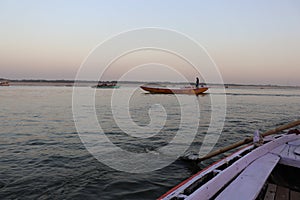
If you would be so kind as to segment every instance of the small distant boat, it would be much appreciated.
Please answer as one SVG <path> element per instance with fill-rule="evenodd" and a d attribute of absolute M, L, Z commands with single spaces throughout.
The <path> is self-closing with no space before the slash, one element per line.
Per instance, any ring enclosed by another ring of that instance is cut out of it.
<path fill-rule="evenodd" d="M 140 86 L 140 88 L 151 93 L 164 94 L 189 94 L 198 95 L 203 93 L 208 90 L 208 87 L 201 87 L 197 88 L 195 87 L 177 88 L 172 88 L 154 87 L 144 86 Z"/>
<path fill-rule="evenodd" d="M 8 81 L 0 81 L 0 86 L 9 86 L 10 85 Z"/>
<path fill-rule="evenodd" d="M 300 173 L 300 131 L 296 129 L 292 130 L 285 134 L 271 136 L 270 133 L 277 132 L 281 127 L 265 133 L 269 135 L 262 138 L 258 146 L 254 144 L 246 146 L 227 157 L 209 166 L 176 186 L 158 199 L 161 200 L 204 200 L 212 199 L 223 200 L 253 200 L 257 199 L 272 200 L 300 200 L 300 183 L 299 179 Z M 300 125 L 300 120 L 291 125 Z M 282 129 L 286 127 L 282 126 Z"/>
<path fill-rule="evenodd" d="M 117 85 L 117 82 L 115 81 L 107 82 L 109 81 L 99 81 L 97 85 L 96 86 L 92 86 L 92 88 L 102 88 L 106 89 L 107 87 L 107 89 L 114 88 L 118 88 L 121 86 Z"/>

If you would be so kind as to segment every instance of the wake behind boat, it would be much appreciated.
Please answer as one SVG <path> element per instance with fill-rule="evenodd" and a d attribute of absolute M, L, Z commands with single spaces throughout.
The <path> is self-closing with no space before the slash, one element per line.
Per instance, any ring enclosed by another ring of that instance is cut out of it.
<path fill-rule="evenodd" d="M 191 94 L 198 95 L 203 93 L 208 90 L 208 87 L 198 87 L 200 88 L 195 87 L 177 88 L 170 88 L 158 87 L 140 86 L 140 88 L 146 91 L 151 93 L 164 94 Z"/>

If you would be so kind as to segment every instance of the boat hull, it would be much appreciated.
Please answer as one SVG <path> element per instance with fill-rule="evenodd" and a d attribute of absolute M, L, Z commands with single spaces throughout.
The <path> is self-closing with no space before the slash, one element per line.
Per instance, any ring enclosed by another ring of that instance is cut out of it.
<path fill-rule="evenodd" d="M 92 86 L 92 88 L 105 89 L 115 89 L 121 87 L 119 86 Z"/>
<path fill-rule="evenodd" d="M 178 89 L 162 88 L 149 87 L 145 86 L 141 86 L 141 90 L 142 89 L 146 91 L 151 93 L 162 94 L 189 94 L 198 95 L 203 93 L 209 89 L 207 87 L 195 88 L 182 88 Z"/>
<path fill-rule="evenodd" d="M 5 82 L 0 82 L 0 86 L 10 86 L 8 81 L 3 81 Z"/>

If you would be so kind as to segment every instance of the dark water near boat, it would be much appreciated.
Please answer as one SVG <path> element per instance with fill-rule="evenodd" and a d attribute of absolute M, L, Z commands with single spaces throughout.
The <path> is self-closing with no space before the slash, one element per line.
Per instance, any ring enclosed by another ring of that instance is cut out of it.
<path fill-rule="evenodd" d="M 101 163 L 91 155 L 85 148 L 77 134 L 72 115 L 72 88 L 64 87 L 9 87 L 0 89 L 0 157 L 0 199 L 155 199 L 174 186 L 194 173 L 194 167 L 188 163 L 179 159 L 162 169 L 151 172 L 135 174 L 117 171 Z M 221 147 L 242 139 L 247 135 L 251 135 L 254 130 L 266 131 L 280 125 L 299 119 L 300 109 L 300 91 L 292 88 L 288 89 L 272 88 L 267 89 L 253 88 L 226 89 L 227 97 L 227 114 L 223 131 L 215 148 Z M 166 133 L 166 137 L 176 130 L 180 110 L 173 106 L 175 96 L 169 95 L 146 95 L 139 90 L 135 93 L 130 106 L 130 111 L 132 115 L 132 119 L 136 124 L 143 125 L 149 123 L 148 108 L 143 111 L 143 102 L 151 100 L 162 103 L 165 107 L 169 107 L 170 119 L 167 125 L 171 127 Z M 210 117 L 209 111 L 210 99 L 211 95 L 223 95 L 216 89 L 211 89 L 209 94 L 197 97 L 196 101 L 200 104 L 202 115 L 199 130 L 189 151 L 198 151 L 206 131 Z M 109 121 L 109 116 L 104 124 L 106 133 L 113 138 L 120 134 Z M 106 105 L 105 92 L 97 91 L 97 105 L 100 110 Z M 141 151 L 132 140 L 123 141 L 123 147 L 135 151 Z M 152 145 L 164 145 L 164 138 L 155 142 L 147 141 Z M 127 93 L 127 87 L 121 87 L 117 92 L 122 93 Z M 201 163 L 201 168 L 216 159 Z M 196 98 L 188 95 L 183 98 Z M 82 88 L 88 90 L 91 88 Z"/>

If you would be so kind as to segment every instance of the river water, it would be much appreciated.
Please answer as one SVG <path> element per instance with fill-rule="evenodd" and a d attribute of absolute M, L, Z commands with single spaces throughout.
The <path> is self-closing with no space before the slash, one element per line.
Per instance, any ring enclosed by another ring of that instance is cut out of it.
<path fill-rule="evenodd" d="M 99 161 L 86 149 L 77 132 L 74 121 L 72 110 L 72 87 L 62 87 L 12 86 L 0 88 L 0 199 L 155 199 L 177 184 L 190 176 L 198 170 L 191 163 L 178 159 L 165 167 L 142 173 L 130 173 L 118 170 Z M 266 131 L 280 125 L 299 119 L 300 109 L 300 90 L 295 88 L 284 88 L 237 87 L 226 89 L 226 116 L 222 133 L 214 148 L 225 146 L 251 135 L 255 130 Z M 166 118 L 161 131 L 139 138 L 139 134 L 144 136 L 146 134 L 138 131 L 134 132 L 135 136 L 128 137 L 115 121 L 112 113 L 125 108 L 121 106 L 113 107 L 113 112 L 111 111 L 110 90 L 96 90 L 95 107 L 99 123 L 109 140 L 120 148 L 133 153 L 159 152 L 159 148 L 170 142 L 180 127 L 182 111 L 175 95 L 156 95 L 146 94 L 137 87 L 130 100 L 128 110 L 133 124 L 144 128 L 151 123 L 151 112 L 149 115 L 149 109 L 153 111 L 155 125 L 160 123 L 160 119 Z M 223 95 L 217 88 L 211 88 L 206 95 L 201 95 L 197 97 L 188 95 L 182 97 L 187 109 L 193 109 L 192 101 L 199 105 L 201 115 L 199 119 L 200 123 L 187 152 L 198 152 L 208 128 L 211 116 L 211 98 Z M 123 86 L 116 90 L 121 96 L 127 94 L 135 86 Z M 184 129 L 188 136 L 193 130 L 188 124 L 183 124 Z M 200 168 L 206 167 L 208 163 L 215 161 L 219 157 L 200 163 Z M 112 157 L 111 160 L 123 167 L 123 161 Z M 189 121 L 194 124 L 195 119 L 191 113 Z M 88 87 L 82 87 L 81 90 L 95 90 Z M 128 130 L 131 130 L 132 124 L 128 123 Z M 119 113 L 118 117 L 122 118 Z"/>

